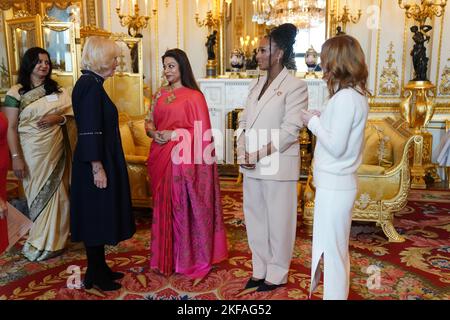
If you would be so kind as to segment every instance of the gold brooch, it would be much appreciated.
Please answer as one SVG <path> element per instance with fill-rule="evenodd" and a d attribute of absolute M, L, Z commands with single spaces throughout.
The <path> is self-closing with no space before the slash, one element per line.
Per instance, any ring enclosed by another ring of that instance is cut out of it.
<path fill-rule="evenodd" d="M 169 104 L 173 102 L 176 98 L 176 97 L 173 91 L 174 91 L 174 90 L 172 86 L 169 86 L 168 89 L 169 95 L 166 99 L 166 104 Z"/>

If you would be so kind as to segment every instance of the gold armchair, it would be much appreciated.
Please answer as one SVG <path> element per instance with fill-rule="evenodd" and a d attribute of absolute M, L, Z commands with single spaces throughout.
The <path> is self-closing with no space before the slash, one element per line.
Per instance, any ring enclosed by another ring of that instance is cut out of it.
<path fill-rule="evenodd" d="M 119 127 L 129 177 L 131 194 L 133 207 L 152 207 L 152 201 L 151 192 L 146 163 L 152 140 L 146 134 L 144 124 L 144 116 L 132 117 L 125 113 L 119 113 Z"/>
<path fill-rule="evenodd" d="M 383 142 L 375 150 L 366 144 L 364 154 L 376 154 L 381 165 L 376 166 L 372 165 L 362 164 L 358 171 L 358 192 L 354 207 L 352 220 L 363 221 L 372 221 L 381 226 L 385 234 L 391 242 L 403 242 L 404 238 L 398 234 L 393 225 L 393 221 L 394 213 L 399 211 L 405 207 L 410 189 L 411 180 L 410 175 L 410 163 L 409 154 L 413 143 L 419 145 L 423 145 L 423 138 L 419 135 L 414 135 L 407 128 L 403 120 L 394 121 L 391 117 L 380 120 L 370 120 L 366 128 L 366 143 L 367 141 L 367 130 L 374 127 Z M 392 153 L 392 157 L 388 156 Z"/>
<path fill-rule="evenodd" d="M 394 214 L 405 207 L 410 189 L 411 180 L 410 171 L 410 159 L 409 155 L 413 144 L 417 144 L 420 151 L 423 144 L 423 138 L 419 135 L 415 135 L 408 129 L 403 120 L 396 121 L 391 118 L 376 120 L 369 120 L 366 127 L 365 138 L 365 145 L 363 153 L 363 162 L 358 171 L 358 191 L 354 207 L 352 221 L 371 221 L 382 227 L 383 231 L 391 242 L 404 242 L 404 238 L 398 234 L 393 225 Z M 312 225 L 314 205 L 311 194 L 315 190 L 310 177 L 306 186 L 309 191 L 304 193 L 309 195 L 309 199 L 305 199 L 305 206 L 303 215 L 304 223 L 309 229 Z"/>

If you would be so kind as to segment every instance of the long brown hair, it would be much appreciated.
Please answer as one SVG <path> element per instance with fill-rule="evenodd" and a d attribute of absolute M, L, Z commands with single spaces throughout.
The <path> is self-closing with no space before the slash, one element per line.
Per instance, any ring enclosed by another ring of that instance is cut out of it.
<path fill-rule="evenodd" d="M 368 68 L 365 59 L 364 53 L 359 43 L 355 38 L 348 35 L 339 35 L 329 39 L 323 44 L 321 52 L 321 64 L 324 74 L 324 78 L 327 82 L 328 90 L 331 98 L 339 91 L 346 88 L 353 88 L 364 95 L 371 95 L 367 88 Z"/>
<path fill-rule="evenodd" d="M 181 76 L 181 81 L 183 86 L 197 91 L 202 92 L 201 91 L 196 81 L 188 58 L 185 52 L 180 49 L 176 48 L 172 49 L 166 51 L 162 58 L 163 64 L 165 58 L 170 57 L 176 60 L 179 65 L 179 68 Z"/>

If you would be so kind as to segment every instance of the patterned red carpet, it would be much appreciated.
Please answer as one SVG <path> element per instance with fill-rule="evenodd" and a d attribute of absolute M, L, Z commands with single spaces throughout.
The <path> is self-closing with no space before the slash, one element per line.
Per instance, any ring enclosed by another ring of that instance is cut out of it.
<path fill-rule="evenodd" d="M 152 272 L 148 267 L 150 231 L 150 217 L 148 213 L 137 213 L 138 231 L 134 238 L 108 250 L 108 265 L 127 274 L 121 281 L 123 289 L 109 294 L 97 290 L 69 289 L 67 283 L 72 283 L 74 266 L 79 266 L 83 275 L 86 264 L 83 246 L 71 243 L 67 251 L 60 257 L 41 263 L 30 263 L 20 253 L 22 243 L 17 244 L 10 252 L 0 256 L 0 300 L 51 300 L 68 299 L 97 300 L 101 299 L 140 300 L 186 300 L 191 299 L 222 300 L 308 299 L 311 247 L 311 240 L 299 226 L 288 285 L 268 293 L 246 292 L 242 289 L 251 272 L 251 262 L 243 218 L 241 189 L 231 181 L 224 180 L 222 184 L 223 203 L 228 234 L 230 256 L 228 260 L 217 266 L 205 279 L 197 283 L 177 274 L 166 278 Z M 381 230 L 371 223 L 354 223 L 352 228 L 351 245 L 351 286 L 350 299 L 450 299 L 450 193 L 434 191 L 413 191 L 408 204 L 395 221 L 396 229 L 408 239 L 403 243 L 388 243 Z M 321 285 L 312 299 L 322 299 Z"/>

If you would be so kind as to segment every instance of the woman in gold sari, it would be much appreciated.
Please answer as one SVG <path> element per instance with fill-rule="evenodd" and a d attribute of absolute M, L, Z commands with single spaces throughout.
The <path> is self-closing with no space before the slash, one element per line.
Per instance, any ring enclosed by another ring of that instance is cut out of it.
<path fill-rule="evenodd" d="M 23 249 L 23 254 L 31 261 L 42 261 L 58 255 L 65 247 L 69 232 L 69 199 L 70 149 L 66 127 L 67 117 L 73 115 L 70 95 L 51 78 L 52 66 L 48 52 L 41 48 L 31 48 L 25 53 L 20 66 L 18 84 L 12 87 L 7 93 L 3 110 L 8 119 L 8 144 L 10 149 L 13 169 L 16 176 L 23 181 L 23 185 L 29 209 L 30 218 L 34 223 Z"/>

